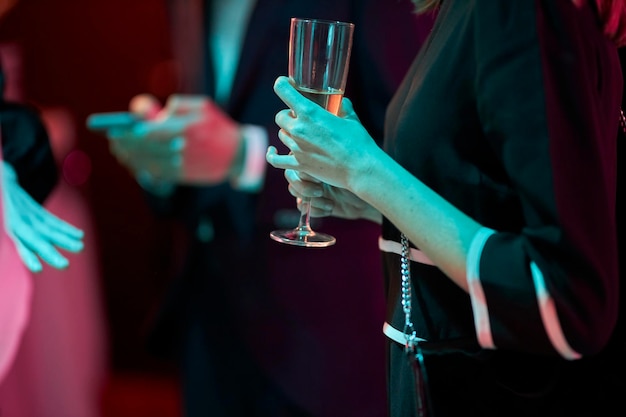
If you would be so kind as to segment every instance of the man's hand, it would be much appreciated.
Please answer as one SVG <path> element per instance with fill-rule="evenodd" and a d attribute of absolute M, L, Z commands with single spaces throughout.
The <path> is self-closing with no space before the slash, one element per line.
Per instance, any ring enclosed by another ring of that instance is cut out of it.
<path fill-rule="evenodd" d="M 158 102 L 152 96 L 140 95 L 131 100 L 130 111 L 140 116 L 142 120 L 130 128 L 110 129 L 107 133 L 110 143 L 112 153 L 140 179 L 150 178 L 160 182 L 182 184 L 200 184 L 207 185 L 216 184 L 229 179 L 241 148 L 242 142 L 239 126 L 219 109 L 217 105 L 204 96 L 182 95 L 174 95 L 169 98 L 165 106 L 161 108 Z"/>

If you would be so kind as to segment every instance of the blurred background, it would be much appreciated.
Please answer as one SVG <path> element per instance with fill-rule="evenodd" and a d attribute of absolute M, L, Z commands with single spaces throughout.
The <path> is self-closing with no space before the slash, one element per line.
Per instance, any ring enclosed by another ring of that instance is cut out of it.
<path fill-rule="evenodd" d="M 148 0 L 0 0 L 0 56 L 6 79 L 5 99 L 27 103 L 37 108 L 45 121 L 62 178 L 56 189 L 45 204 L 48 209 L 86 232 L 85 249 L 80 255 L 69 255 L 71 268 L 61 272 L 46 268 L 36 279 L 31 320 L 13 369 L 0 386 L 0 414 L 4 417 L 123 417 L 127 416 L 174 417 L 179 415 L 178 386 L 169 365 L 146 353 L 144 343 L 146 328 L 158 304 L 168 276 L 167 266 L 159 263 L 176 248 L 167 247 L 167 233 L 176 233 L 165 224 L 155 222 L 136 183 L 111 155 L 105 137 L 86 130 L 85 119 L 92 112 L 126 110 L 129 98 L 138 93 L 149 92 L 162 99 L 174 90 L 165 12 L 161 2 Z"/>
<path fill-rule="evenodd" d="M 0 385 L 0 416 L 5 417 L 175 417 L 180 415 L 178 385 L 170 365 L 148 354 L 145 348 L 146 330 L 167 284 L 169 266 L 161 262 L 178 248 L 169 247 L 167 236 L 178 231 L 172 225 L 155 221 L 137 184 L 109 152 L 105 137 L 86 130 L 84 121 L 90 113 L 125 110 L 130 96 L 147 91 L 163 99 L 175 90 L 175 67 L 168 49 L 167 22 L 161 2 L 149 0 L 0 0 L 0 57 L 6 76 L 5 99 L 32 104 L 40 110 L 49 132 L 62 179 L 45 206 L 86 232 L 84 253 L 70 256 L 71 267 L 62 272 L 45 269 L 36 279 L 31 321 L 11 373 Z"/>

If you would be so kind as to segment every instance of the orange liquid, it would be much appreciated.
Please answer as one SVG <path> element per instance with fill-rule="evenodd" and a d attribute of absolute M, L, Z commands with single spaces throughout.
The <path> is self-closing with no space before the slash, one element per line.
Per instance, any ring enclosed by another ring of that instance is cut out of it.
<path fill-rule="evenodd" d="M 342 90 L 331 90 L 323 91 L 317 90 L 301 87 L 297 87 L 297 90 L 301 92 L 307 98 L 316 103 L 330 112 L 337 115 L 339 111 L 343 94 Z"/>

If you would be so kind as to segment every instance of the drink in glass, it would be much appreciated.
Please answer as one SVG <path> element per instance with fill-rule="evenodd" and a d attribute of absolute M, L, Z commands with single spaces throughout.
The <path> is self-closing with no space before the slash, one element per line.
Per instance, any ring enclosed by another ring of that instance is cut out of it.
<path fill-rule="evenodd" d="M 336 115 L 339 111 L 346 84 L 354 29 L 354 24 L 346 22 L 314 19 L 291 18 L 289 49 L 289 76 L 293 81 L 296 89 L 306 97 L 332 113 Z M 288 230 L 277 230 L 270 233 L 271 238 L 282 243 L 308 247 L 324 247 L 332 245 L 337 241 L 333 236 L 323 233 L 313 231 L 310 225 L 310 203 L 309 199 L 303 199 L 299 224 L 296 228 Z"/>

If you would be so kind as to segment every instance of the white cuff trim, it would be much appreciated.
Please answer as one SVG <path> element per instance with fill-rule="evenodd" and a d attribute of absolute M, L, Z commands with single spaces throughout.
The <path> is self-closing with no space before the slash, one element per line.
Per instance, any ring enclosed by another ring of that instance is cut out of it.
<path fill-rule="evenodd" d="M 382 252 L 386 252 L 393 253 L 400 255 L 402 254 L 402 247 L 400 243 L 390 240 L 384 240 L 381 235 L 378 240 L 379 248 Z M 410 248 L 410 260 L 416 262 L 428 265 L 435 266 L 435 265 L 423 252 L 419 250 L 414 248 Z"/>
<path fill-rule="evenodd" d="M 531 261 L 530 265 L 533 281 L 535 286 L 536 294 L 544 327 L 553 346 L 563 358 L 570 360 L 580 359 L 582 355 L 572 349 L 569 345 L 563 333 L 553 300 L 547 290 L 543 275 L 536 263 Z"/>
<path fill-rule="evenodd" d="M 386 321 L 383 326 L 383 333 L 390 339 L 402 345 L 406 345 L 409 339 L 409 335 L 397 329 L 392 326 Z M 417 342 L 422 342 L 426 341 L 425 339 L 417 337 Z"/>
<path fill-rule="evenodd" d="M 484 292 L 480 279 L 480 261 L 485 244 L 489 237 L 496 232 L 491 229 L 483 227 L 477 232 L 472 241 L 467 255 L 466 276 L 473 311 L 475 328 L 478 341 L 481 347 L 488 349 L 495 349 L 490 325 L 488 309 Z"/>
<path fill-rule="evenodd" d="M 231 185 L 237 190 L 249 192 L 255 192 L 260 190 L 263 184 L 265 174 L 266 166 L 265 154 L 268 146 L 268 134 L 264 128 L 256 125 L 242 125 L 241 130 L 245 148 L 245 159 L 242 171 L 238 177 L 231 179 Z"/>

